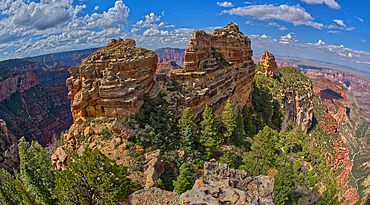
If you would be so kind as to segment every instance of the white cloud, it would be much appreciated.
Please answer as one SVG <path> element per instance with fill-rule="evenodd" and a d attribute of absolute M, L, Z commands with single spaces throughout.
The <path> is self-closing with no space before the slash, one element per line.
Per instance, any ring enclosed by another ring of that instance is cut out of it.
<path fill-rule="evenodd" d="M 334 34 L 342 32 L 340 31 L 327 31 L 327 33 L 333 33 Z"/>
<path fill-rule="evenodd" d="M 239 7 L 228 10 L 222 10 L 221 15 L 226 13 L 230 15 L 246 16 L 250 16 L 259 20 L 267 21 L 273 19 L 280 20 L 291 23 L 295 26 L 304 25 L 311 26 L 318 29 L 321 29 L 325 26 L 321 23 L 314 22 L 314 18 L 310 14 L 306 12 L 304 8 L 298 5 L 294 6 L 284 5 L 276 6 L 271 4 L 263 5 L 252 5 L 243 7 Z"/>
<path fill-rule="evenodd" d="M 355 29 L 355 27 L 347 27 L 347 25 L 342 21 L 344 20 L 337 19 L 333 19 L 333 20 L 337 25 L 333 24 L 333 25 L 324 26 L 327 28 L 331 29 L 335 28 L 343 30 L 351 31 Z M 340 26 L 338 28 L 337 24 L 338 25 Z"/>
<path fill-rule="evenodd" d="M 214 33 L 212 32 L 216 29 L 219 29 L 223 27 L 221 26 L 216 26 L 214 27 L 205 27 L 201 30 L 203 30 L 208 33 Z"/>
<path fill-rule="evenodd" d="M 341 8 L 339 4 L 334 0 L 301 0 L 304 2 L 308 4 L 324 4 L 324 3 L 330 7 L 330 8 L 335 9 L 339 9 Z"/>
<path fill-rule="evenodd" d="M 284 26 L 282 26 L 275 22 L 269 22 L 268 25 L 276 27 L 280 28 L 278 29 L 283 31 L 287 30 L 289 29 Z"/>
<path fill-rule="evenodd" d="M 359 40 L 364 43 L 366 42 L 366 40 L 362 39 Z"/>
<path fill-rule="evenodd" d="M 235 5 L 230 2 L 224 1 L 226 2 L 217 2 L 217 5 L 221 7 L 235 7 L 233 6 Z"/>
<path fill-rule="evenodd" d="M 90 15 L 87 15 L 81 19 L 82 18 L 77 18 L 77 21 L 81 21 L 81 22 L 87 30 L 88 29 L 97 27 L 100 28 L 114 28 L 119 27 L 125 25 L 127 25 L 127 18 L 129 14 L 130 9 L 120 0 L 116 1 L 114 6 L 115 7 L 109 8 L 108 12 L 103 12 L 102 14 L 94 13 Z"/>
<path fill-rule="evenodd" d="M 356 16 L 356 18 L 362 22 L 365 21 L 361 18 Z"/>
<path fill-rule="evenodd" d="M 98 10 L 99 8 L 99 6 L 95 6 L 94 10 Z"/>
<path fill-rule="evenodd" d="M 38 3 L 34 2 L 18 0 L 16 1 L 8 0 L 0 3 L 0 11 L 4 17 L 0 21 L 0 51 L 4 50 L 10 55 L 5 58 L 22 57 L 26 55 L 34 55 L 70 49 L 83 48 L 94 46 L 100 46 L 104 45 L 113 37 L 125 36 L 126 35 L 123 31 L 123 27 L 127 24 L 127 18 L 130 10 L 121 0 L 117 0 L 113 6 L 102 13 L 95 13 L 88 15 L 78 17 L 87 6 L 83 4 L 73 6 L 73 0 L 42 0 Z M 94 10 L 99 9 L 97 5 Z M 0 56 L 1 59 L 5 56 Z"/>
<path fill-rule="evenodd" d="M 292 35 L 290 34 L 285 35 L 287 36 L 282 36 L 278 39 L 280 40 L 279 43 L 285 44 L 294 43 L 292 42 L 296 42 L 299 40 L 294 39 Z"/>
<path fill-rule="evenodd" d="M 244 4 L 254 4 L 251 2 L 244 2 Z"/>
<path fill-rule="evenodd" d="M 284 55 L 297 55 L 298 49 L 300 53 L 304 55 L 300 57 L 305 57 L 309 56 L 313 58 L 319 59 L 327 61 L 329 59 L 340 64 L 344 63 L 349 66 L 357 68 L 361 67 L 362 68 L 368 69 L 370 65 L 370 52 L 352 49 L 348 48 L 343 45 L 335 46 L 337 45 L 326 44 L 323 40 L 319 39 L 317 43 L 300 43 L 291 35 L 282 36 L 276 41 L 269 36 L 264 35 L 249 35 L 252 41 L 254 46 L 259 48 L 261 45 L 265 50 L 266 47 L 271 48 L 275 48 L 281 52 L 283 51 Z"/>
<path fill-rule="evenodd" d="M 334 22 L 341 26 L 346 27 L 348 27 L 344 24 L 343 20 L 335 19 L 333 19 Z"/>

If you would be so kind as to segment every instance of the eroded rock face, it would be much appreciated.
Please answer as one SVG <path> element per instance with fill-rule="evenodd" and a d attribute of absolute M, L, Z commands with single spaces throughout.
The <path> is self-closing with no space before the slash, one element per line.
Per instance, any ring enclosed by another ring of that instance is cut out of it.
<path fill-rule="evenodd" d="M 270 53 L 266 50 L 265 50 L 262 55 L 261 60 L 260 58 L 260 63 L 264 65 L 265 72 L 265 76 L 269 76 L 271 77 L 275 76 L 279 76 L 279 70 L 277 64 L 276 64 L 274 55 Z"/>
<path fill-rule="evenodd" d="M 12 173 L 14 172 L 14 169 L 18 170 L 20 165 L 20 160 L 19 156 L 17 140 L 13 134 L 8 131 L 7 126 L 4 120 L 0 119 L 0 148 L 1 150 L 0 155 L 0 159 L 1 163 L 0 164 L 0 168 L 3 168 L 9 172 Z"/>
<path fill-rule="evenodd" d="M 149 91 L 153 83 L 153 77 L 157 64 L 157 55 L 152 51 L 139 47 L 135 47 L 135 42 L 132 38 L 124 40 L 119 38 L 118 41 L 114 39 L 103 48 L 91 55 L 78 66 L 72 67 L 69 70 L 72 76 L 65 81 L 69 91 L 68 96 L 71 100 L 71 109 L 74 120 L 91 116 L 98 116 L 119 117 L 124 115 L 129 112 L 133 113 L 137 113 L 143 104 L 143 97 L 144 93 Z"/>
<path fill-rule="evenodd" d="M 307 93 L 301 94 L 290 88 L 286 89 L 283 94 L 284 102 L 284 110 L 286 113 L 282 129 L 286 129 L 289 121 L 292 121 L 295 126 L 301 125 L 303 132 L 307 132 L 310 127 L 311 127 L 313 118 L 313 102 L 312 104 L 313 94 L 310 88 L 311 84 L 307 82 L 304 86 Z"/>
<path fill-rule="evenodd" d="M 237 114 L 247 102 L 251 100 L 251 93 L 254 89 L 252 84 L 254 75 L 255 67 L 252 57 L 253 53 L 251 47 L 251 43 L 249 38 L 239 31 L 238 25 L 234 23 L 230 23 L 223 28 L 215 30 L 212 34 L 206 33 L 202 30 L 194 32 L 185 51 L 184 69 L 170 72 L 169 75 L 163 74 L 158 74 L 156 82 L 149 95 L 155 98 L 160 92 L 164 92 L 168 95 L 165 97 L 171 108 L 176 109 L 180 115 L 185 107 L 191 107 L 196 118 L 200 119 L 206 103 L 210 104 L 216 116 L 220 116 L 228 98 L 231 98 Z"/>

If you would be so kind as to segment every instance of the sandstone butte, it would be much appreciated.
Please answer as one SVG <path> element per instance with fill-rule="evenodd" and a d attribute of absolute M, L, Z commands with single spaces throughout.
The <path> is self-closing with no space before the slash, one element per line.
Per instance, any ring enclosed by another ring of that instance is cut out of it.
<path fill-rule="evenodd" d="M 269 77 L 279 76 L 279 70 L 277 64 L 276 64 L 274 55 L 270 53 L 266 50 L 265 49 L 260 60 L 260 63 L 264 66 L 265 72 L 265 76 L 271 76 Z"/>
<path fill-rule="evenodd" d="M 198 120 L 207 102 L 211 105 L 216 115 L 220 116 L 227 99 L 231 98 L 235 106 L 236 112 L 240 112 L 242 108 L 247 102 L 251 102 L 252 85 L 255 67 L 252 57 L 251 40 L 241 32 L 237 24 L 231 22 L 223 28 L 217 29 L 211 34 L 196 30 L 185 51 L 184 69 L 179 69 L 168 74 L 158 74 L 155 83 L 153 79 L 157 66 L 158 56 L 152 51 L 139 47 L 135 47 L 135 41 L 131 39 L 114 39 L 105 47 L 92 54 L 78 66 L 71 67 L 69 71 L 72 76 L 65 81 L 69 91 L 68 96 L 71 100 L 71 109 L 74 120 L 89 118 L 98 116 L 121 117 L 128 113 L 137 113 L 143 104 L 144 93 L 149 93 L 151 97 L 156 97 L 160 93 L 165 92 L 169 107 L 175 109 L 180 115 L 185 107 L 191 107 Z"/>
<path fill-rule="evenodd" d="M 175 70 L 168 74 L 157 74 L 157 80 L 149 94 L 152 98 L 164 91 L 167 95 L 165 98 L 170 107 L 175 109 L 180 115 L 185 107 L 191 107 L 196 118 L 200 121 L 200 116 L 204 109 L 206 103 L 210 104 L 216 116 L 220 116 L 228 98 L 234 103 L 236 113 L 240 112 L 243 106 L 247 103 L 251 104 L 251 94 L 253 90 L 253 81 L 255 66 L 252 58 L 253 52 L 251 48 L 251 40 L 240 31 L 238 25 L 234 23 L 229 23 L 223 28 L 217 29 L 211 34 L 205 32 L 201 30 L 194 32 L 192 37 L 189 41 L 188 46 L 185 50 L 184 70 Z"/>
<path fill-rule="evenodd" d="M 91 55 L 78 66 L 71 67 L 69 70 L 71 77 L 67 79 L 66 84 L 69 90 L 68 97 L 71 101 L 71 105 L 72 115 L 75 121 L 81 118 L 100 116 L 118 117 L 130 112 L 137 113 L 143 104 L 143 99 L 144 93 L 148 92 L 154 83 L 153 76 L 157 66 L 157 55 L 152 51 L 139 47 L 135 47 L 135 41 L 131 39 L 124 40 L 119 38 L 118 41 L 114 39 L 103 48 Z"/>

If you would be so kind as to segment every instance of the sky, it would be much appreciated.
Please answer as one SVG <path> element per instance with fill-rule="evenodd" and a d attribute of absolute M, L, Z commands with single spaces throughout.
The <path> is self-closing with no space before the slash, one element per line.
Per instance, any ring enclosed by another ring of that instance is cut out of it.
<path fill-rule="evenodd" d="M 250 37 L 255 55 L 261 54 L 265 49 L 276 55 L 286 55 L 319 60 L 348 66 L 365 71 L 370 72 L 370 0 L 284 0 L 248 1 L 168 0 L 155 1 L 141 0 L 41 0 L 36 1 L 26 0 L 0 0 L 0 60 L 11 59 L 57 52 L 104 46 L 113 38 L 132 38 L 137 42 L 137 46 L 153 49 L 165 47 L 185 48 L 194 31 L 201 29 L 210 32 L 231 22 L 237 22 L 241 32 Z"/>

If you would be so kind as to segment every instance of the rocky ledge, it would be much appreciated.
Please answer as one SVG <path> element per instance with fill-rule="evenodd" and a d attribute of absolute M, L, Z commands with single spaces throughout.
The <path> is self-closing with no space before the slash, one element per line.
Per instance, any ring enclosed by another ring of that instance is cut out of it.
<path fill-rule="evenodd" d="M 273 204 L 273 198 L 274 178 L 270 176 L 263 176 L 251 177 L 243 170 L 230 169 L 227 164 L 219 163 L 214 159 L 209 162 L 206 162 L 204 166 L 204 175 L 195 181 L 195 183 L 191 189 L 180 195 L 179 193 L 162 190 L 158 188 L 153 188 L 140 190 L 130 195 L 127 202 L 132 205 L 145 205 L 153 204 L 190 205 L 201 204 L 205 205 L 224 204 L 235 204 L 242 205 L 246 204 L 251 205 L 264 205 Z"/>

